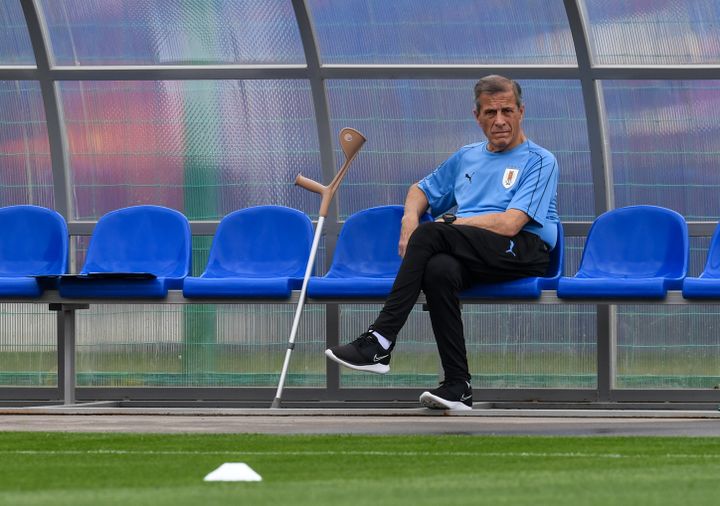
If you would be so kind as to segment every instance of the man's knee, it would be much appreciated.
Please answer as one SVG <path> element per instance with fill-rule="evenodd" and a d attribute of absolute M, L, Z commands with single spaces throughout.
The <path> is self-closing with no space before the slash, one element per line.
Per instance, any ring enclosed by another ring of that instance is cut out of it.
<path fill-rule="evenodd" d="M 435 222 L 427 222 L 419 225 L 412 234 L 408 242 L 408 248 L 412 247 L 416 247 L 432 243 L 438 239 L 441 231 L 440 226 L 448 226 L 444 224 Z"/>
<path fill-rule="evenodd" d="M 456 258 L 446 254 L 436 254 L 427 263 L 424 273 L 422 287 L 425 292 L 437 289 L 451 289 L 458 290 L 462 285 L 462 268 Z"/>

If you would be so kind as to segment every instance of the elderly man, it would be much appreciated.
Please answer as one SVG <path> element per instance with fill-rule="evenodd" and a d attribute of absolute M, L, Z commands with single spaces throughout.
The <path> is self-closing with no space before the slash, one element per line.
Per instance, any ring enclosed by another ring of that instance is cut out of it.
<path fill-rule="evenodd" d="M 541 276 L 546 272 L 550 251 L 556 244 L 558 216 L 556 206 L 558 166 L 554 155 L 525 136 L 522 129 L 524 110 L 520 85 L 510 79 L 495 75 L 481 79 L 475 86 L 475 119 L 488 140 L 462 147 L 430 174 L 409 189 L 406 200 L 398 251 L 403 260 L 389 296 L 375 322 L 353 342 L 326 350 L 327 357 L 349 368 L 382 374 L 387 373 L 396 338 L 418 298 L 421 288 L 425 294 L 433 330 L 444 371 L 444 380 L 438 388 L 424 392 L 419 403 L 431 409 L 472 410 L 472 393 L 458 292 L 475 284 L 504 281 L 530 276 Z M 420 217 L 429 209 L 435 217 L 442 216 L 435 222 L 419 225 Z M 457 205 L 454 215 L 446 212 Z"/>

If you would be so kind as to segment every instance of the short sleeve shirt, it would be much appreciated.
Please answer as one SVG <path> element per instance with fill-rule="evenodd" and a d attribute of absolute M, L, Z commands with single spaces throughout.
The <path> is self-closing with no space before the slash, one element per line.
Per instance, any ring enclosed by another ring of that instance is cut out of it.
<path fill-rule="evenodd" d="M 437 216 L 457 205 L 456 213 L 460 218 L 515 209 L 525 212 L 532 219 L 522 228 L 539 236 L 552 249 L 557 241 L 557 199 L 558 165 L 553 153 L 528 140 L 509 151 L 495 152 L 487 151 L 487 141 L 464 146 L 455 153 L 430 174 L 419 182 L 419 187 L 426 195 L 433 215 Z"/>

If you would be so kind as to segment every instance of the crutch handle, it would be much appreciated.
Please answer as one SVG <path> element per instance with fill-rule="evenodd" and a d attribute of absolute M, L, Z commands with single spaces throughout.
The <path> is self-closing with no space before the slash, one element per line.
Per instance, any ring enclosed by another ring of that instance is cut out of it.
<path fill-rule="evenodd" d="M 295 179 L 295 185 L 299 186 L 313 192 L 323 195 L 326 189 L 328 188 L 317 182 L 304 176 L 300 173 L 298 173 Z"/>

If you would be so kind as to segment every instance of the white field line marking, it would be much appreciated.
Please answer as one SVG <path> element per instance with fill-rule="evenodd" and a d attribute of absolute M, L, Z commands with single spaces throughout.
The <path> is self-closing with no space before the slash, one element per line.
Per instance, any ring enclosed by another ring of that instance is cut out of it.
<path fill-rule="evenodd" d="M 566 458 L 607 458 L 611 459 L 656 457 L 665 458 L 705 459 L 720 458 L 720 454 L 627 454 L 605 453 L 563 452 L 436 452 L 370 451 L 185 451 L 177 450 L 159 451 L 102 449 L 100 450 L 0 450 L 0 455 L 40 455 L 44 456 L 61 455 L 155 455 L 164 456 L 183 455 L 210 456 L 215 455 L 228 456 L 232 455 L 243 456 L 367 456 L 432 457 L 438 456 L 451 457 L 472 457 L 545 458 L 549 457 Z"/>
<path fill-rule="evenodd" d="M 225 463 L 204 477 L 204 481 L 209 482 L 217 482 L 258 481 L 262 481 L 262 477 L 249 466 L 244 463 Z"/>

